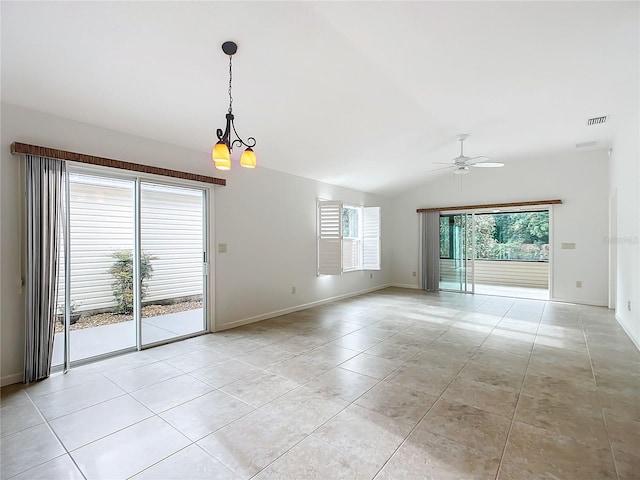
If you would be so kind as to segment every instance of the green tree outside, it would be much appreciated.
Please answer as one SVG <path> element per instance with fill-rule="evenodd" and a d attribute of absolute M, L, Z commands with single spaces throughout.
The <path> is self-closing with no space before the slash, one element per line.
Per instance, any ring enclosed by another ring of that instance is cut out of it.
<path fill-rule="evenodd" d="M 548 261 L 549 225 L 549 212 L 541 212 L 503 213 L 479 214 L 474 215 L 475 229 L 475 259 L 500 260 L 538 261 Z M 446 215 L 441 217 L 440 222 L 441 258 L 452 258 L 450 243 L 454 235 L 454 230 L 463 226 L 463 215 L 452 216 Z M 466 239 L 467 245 L 471 245 L 472 237 L 472 228 L 466 228 Z M 469 248 L 468 255 L 472 254 Z"/>

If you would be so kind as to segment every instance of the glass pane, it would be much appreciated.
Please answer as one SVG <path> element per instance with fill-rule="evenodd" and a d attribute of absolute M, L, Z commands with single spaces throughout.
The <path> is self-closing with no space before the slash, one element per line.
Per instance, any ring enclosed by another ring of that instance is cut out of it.
<path fill-rule="evenodd" d="M 360 232 L 360 208 L 354 207 L 345 206 L 343 209 L 343 237 L 348 238 L 359 238 Z"/>
<path fill-rule="evenodd" d="M 126 278 L 126 273 L 117 269 L 118 257 L 132 251 L 134 222 L 134 182 L 80 174 L 69 174 L 70 267 L 70 334 L 69 345 L 71 361 L 84 359 L 136 346 L 136 329 L 131 311 L 123 310 L 121 305 L 124 295 L 121 285 L 132 280 Z M 64 318 L 62 314 L 56 323 L 53 359 L 53 365 L 62 363 L 64 343 Z M 59 279 L 58 296 L 59 313 L 63 314 L 65 305 L 64 284 L 65 271 L 62 271 Z M 60 259 L 64 267 L 64 254 Z"/>
<path fill-rule="evenodd" d="M 476 215 L 476 258 L 490 260 L 531 261 L 536 262 L 549 262 L 549 214 L 547 210 L 537 212 L 499 213 Z"/>
<path fill-rule="evenodd" d="M 548 299 L 549 275 L 549 211 L 534 211 L 532 212 L 506 212 L 482 214 L 475 215 L 476 223 L 475 248 L 476 253 L 475 270 L 475 279 L 478 293 Z"/>
<path fill-rule="evenodd" d="M 469 240 L 471 233 L 471 215 L 463 214 L 458 214 L 454 215 L 442 215 L 440 221 L 440 250 L 441 254 L 440 265 L 440 288 L 445 290 L 466 291 L 471 291 L 470 266 L 470 244 Z M 449 254 L 445 257 L 443 253 Z"/>
<path fill-rule="evenodd" d="M 59 249 L 58 254 L 58 281 L 56 303 L 56 314 L 53 352 L 52 359 L 52 367 L 60 366 L 64 364 L 64 344 L 65 300 L 66 296 L 65 281 L 66 273 L 65 264 L 64 223 L 61 219 L 58 228 L 59 233 L 58 240 Z"/>
<path fill-rule="evenodd" d="M 142 344 L 150 344 L 205 330 L 204 300 L 205 282 L 203 267 L 205 237 L 204 232 L 204 194 L 202 190 L 147 183 L 141 183 L 141 260 Z"/>
<path fill-rule="evenodd" d="M 440 257 L 446 259 L 451 258 L 450 245 L 449 216 L 440 216 Z"/>

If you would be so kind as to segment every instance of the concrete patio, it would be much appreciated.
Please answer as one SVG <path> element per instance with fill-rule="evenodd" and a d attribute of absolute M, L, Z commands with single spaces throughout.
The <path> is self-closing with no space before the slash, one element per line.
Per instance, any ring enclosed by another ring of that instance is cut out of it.
<path fill-rule="evenodd" d="M 70 357 L 71 361 L 81 360 L 117 351 L 136 347 L 136 329 L 134 320 L 102 326 L 75 330 L 70 331 Z M 142 319 L 142 344 L 146 345 L 193 333 L 204 331 L 203 308 Z M 64 333 L 57 333 L 54 338 L 53 365 L 62 365 L 64 356 Z"/>

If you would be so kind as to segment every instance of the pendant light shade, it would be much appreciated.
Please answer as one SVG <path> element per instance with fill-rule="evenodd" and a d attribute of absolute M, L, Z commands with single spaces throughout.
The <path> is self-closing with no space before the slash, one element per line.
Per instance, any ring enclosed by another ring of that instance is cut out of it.
<path fill-rule="evenodd" d="M 216 168 L 222 170 L 229 170 L 231 167 L 231 161 L 229 149 L 226 144 L 222 141 L 218 141 L 215 145 L 212 152 L 212 157 Z"/>
<path fill-rule="evenodd" d="M 249 168 L 256 168 L 256 157 L 255 153 L 251 147 L 246 148 L 241 157 L 241 161 L 240 162 L 242 167 Z"/>
<path fill-rule="evenodd" d="M 245 142 L 237 133 L 234 121 L 235 117 L 233 113 L 232 80 L 232 57 L 237 51 L 237 44 L 233 42 L 229 41 L 222 44 L 222 49 L 225 54 L 229 56 L 229 105 L 226 117 L 226 125 L 224 131 L 218 128 L 216 133 L 218 140 L 213 149 L 212 156 L 216 168 L 222 170 L 231 170 L 231 153 L 234 147 L 244 146 L 246 148 L 241 157 L 240 163 L 242 167 L 249 168 L 256 168 L 256 156 L 252 148 L 256 145 L 256 140 L 252 137 L 248 137 Z"/>

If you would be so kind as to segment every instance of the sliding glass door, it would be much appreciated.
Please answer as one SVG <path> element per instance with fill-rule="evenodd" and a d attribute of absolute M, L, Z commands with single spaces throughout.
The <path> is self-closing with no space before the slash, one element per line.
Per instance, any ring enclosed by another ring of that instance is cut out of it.
<path fill-rule="evenodd" d="M 68 367 L 70 363 L 130 349 L 135 349 L 206 331 L 207 252 L 206 189 L 147 181 L 137 178 L 116 177 L 81 170 L 68 173 L 67 205 L 69 214 L 59 263 L 61 267 L 58 290 L 58 317 L 55 328 L 53 365 Z"/>
<path fill-rule="evenodd" d="M 140 228 L 141 242 L 141 266 L 140 273 L 141 287 L 142 344 L 147 345 L 206 330 L 204 302 L 206 282 L 204 267 L 206 258 L 205 237 L 205 193 L 198 189 L 171 186 L 142 182 L 140 195 L 141 203 Z"/>
<path fill-rule="evenodd" d="M 516 207 L 505 210 L 495 209 L 457 213 L 442 213 L 440 217 L 440 289 L 444 290 L 540 299 L 549 299 L 549 278 L 551 270 L 549 266 L 550 248 L 549 234 L 550 230 L 549 209 L 541 205 L 534 210 L 523 211 Z"/>
<path fill-rule="evenodd" d="M 473 293 L 473 214 L 442 214 L 440 218 L 440 290 L 446 290 Z"/>
<path fill-rule="evenodd" d="M 131 271 L 134 242 L 134 199 L 135 181 L 74 173 L 68 175 L 68 243 L 68 247 L 61 251 L 59 262 L 62 267 L 58 288 L 58 315 L 55 330 L 53 365 L 63 364 L 65 347 L 65 306 L 68 302 L 69 318 L 69 335 L 67 345 L 70 361 L 77 361 L 106 354 L 136 346 L 136 330 L 131 308 L 123 308 L 122 298 L 128 295 L 121 287 L 122 283 L 128 283 L 127 272 L 118 268 L 119 258 L 128 257 L 128 270 Z M 68 273 L 65 268 L 65 252 L 69 252 Z"/>

